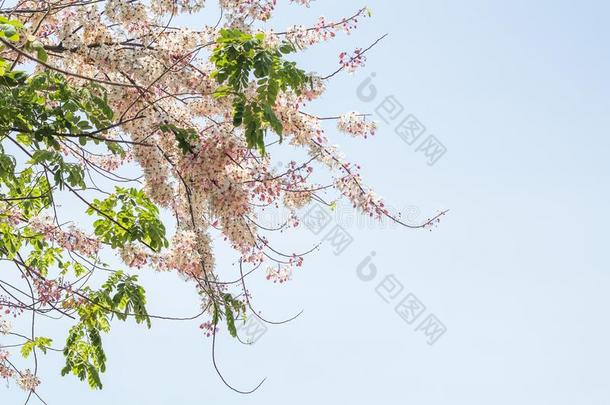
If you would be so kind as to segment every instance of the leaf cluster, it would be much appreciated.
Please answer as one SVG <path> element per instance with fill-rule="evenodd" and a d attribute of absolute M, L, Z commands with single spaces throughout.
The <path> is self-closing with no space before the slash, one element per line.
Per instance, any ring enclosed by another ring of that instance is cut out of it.
<path fill-rule="evenodd" d="M 151 323 L 145 306 L 146 302 L 145 291 L 137 282 L 137 276 L 129 276 L 119 271 L 110 276 L 99 291 L 86 291 L 86 297 L 76 308 L 80 319 L 78 323 L 70 329 L 64 350 L 66 362 L 60 374 L 65 375 L 70 373 L 76 376 L 81 380 L 86 380 L 91 388 L 98 389 L 102 388 L 100 373 L 105 372 L 107 359 L 103 348 L 101 334 L 110 332 L 110 322 L 114 317 L 123 321 L 132 316 L 138 324 L 145 323 L 150 329 Z"/>
<path fill-rule="evenodd" d="M 295 62 L 285 60 L 284 56 L 296 52 L 296 47 L 287 41 L 276 47 L 265 45 L 265 34 L 259 33 L 253 35 L 245 33 L 237 29 L 222 29 L 211 58 L 216 69 L 212 74 L 220 85 L 215 92 L 215 98 L 232 96 L 233 112 L 233 124 L 237 127 L 243 125 L 248 147 L 258 149 L 261 154 L 265 154 L 265 134 L 270 129 L 278 135 L 282 141 L 283 126 L 275 111 L 275 106 L 279 93 L 291 90 L 299 94 L 310 79 L 306 73 L 297 67 Z M 253 78 L 256 96 L 248 97 L 247 91 Z"/>
<path fill-rule="evenodd" d="M 169 244 L 165 236 L 165 227 L 159 216 L 159 209 L 142 190 L 138 190 L 134 188 L 126 188 L 116 187 L 115 192 L 103 200 L 95 199 L 87 211 L 88 214 L 102 216 L 93 223 L 95 234 L 104 242 L 109 244 L 113 248 L 119 248 L 130 242 L 138 241 L 145 244 L 155 251 L 158 251 Z"/>

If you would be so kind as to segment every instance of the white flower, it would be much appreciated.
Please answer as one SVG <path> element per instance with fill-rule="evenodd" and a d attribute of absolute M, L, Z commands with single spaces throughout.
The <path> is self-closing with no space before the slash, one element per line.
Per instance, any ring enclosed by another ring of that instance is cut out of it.
<path fill-rule="evenodd" d="M 10 331 L 11 330 L 11 326 L 9 322 L 3 319 L 0 319 L 0 335 L 7 335 Z"/>
<path fill-rule="evenodd" d="M 28 369 L 17 378 L 17 383 L 23 390 L 28 391 L 33 391 L 37 388 L 40 383 L 40 379 L 31 373 L 32 372 Z"/>
<path fill-rule="evenodd" d="M 352 135 L 353 136 L 361 136 L 366 137 L 370 135 L 374 135 L 377 128 L 376 122 L 367 120 L 365 116 L 357 114 L 356 112 L 350 112 L 340 117 L 338 124 L 338 128 L 342 131 Z"/>

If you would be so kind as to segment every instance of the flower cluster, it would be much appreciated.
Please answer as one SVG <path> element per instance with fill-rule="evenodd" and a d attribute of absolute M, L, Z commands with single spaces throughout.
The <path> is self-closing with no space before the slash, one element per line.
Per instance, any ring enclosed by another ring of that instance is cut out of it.
<path fill-rule="evenodd" d="M 279 265 L 276 267 L 269 267 L 267 270 L 267 277 L 266 275 L 267 280 L 273 281 L 275 283 L 284 283 L 288 281 L 292 278 L 293 272 L 292 267 L 287 265 Z"/>
<path fill-rule="evenodd" d="M 286 39 L 302 48 L 305 48 L 320 42 L 328 41 L 334 39 L 339 32 L 349 34 L 357 27 L 358 17 L 367 16 L 366 9 L 360 9 L 357 14 L 349 18 L 345 18 L 338 21 L 329 21 L 323 16 L 319 17 L 318 22 L 312 27 L 308 27 L 301 25 L 295 25 L 288 28 L 286 34 Z"/>
<path fill-rule="evenodd" d="M 292 209 L 299 209 L 304 207 L 310 203 L 312 198 L 312 192 L 308 190 L 307 191 L 303 191 L 287 192 L 285 193 L 283 202 L 286 207 Z"/>
<path fill-rule="evenodd" d="M 341 52 L 339 55 L 339 60 L 340 66 L 348 72 L 352 73 L 356 71 L 356 70 L 364 65 L 366 61 L 366 57 L 363 52 L 362 48 L 357 48 L 351 55 L 346 52 Z"/>
<path fill-rule="evenodd" d="M 220 6 L 228 10 L 230 20 L 233 24 L 238 23 L 242 23 L 242 25 L 238 25 L 240 28 L 245 26 L 243 24 L 246 18 L 251 18 L 255 20 L 265 21 L 269 19 L 277 4 L 277 0 L 220 0 Z"/>
<path fill-rule="evenodd" d="M 300 5 L 307 6 L 305 7 L 310 7 L 310 4 L 312 0 L 290 0 L 290 2 L 299 4 Z"/>
<path fill-rule="evenodd" d="M 15 319 L 24 312 L 23 307 L 18 305 L 14 305 L 11 300 L 12 297 L 5 295 L 0 295 L 0 311 L 5 315 L 12 315 Z"/>
<path fill-rule="evenodd" d="M 342 193 L 345 196 L 351 201 L 354 207 L 359 209 L 364 213 L 379 220 L 390 213 L 385 207 L 384 202 L 375 195 L 375 193 L 364 188 L 360 175 L 357 173 L 352 173 L 352 169 L 347 166 L 348 174 L 335 180 L 335 185 Z"/>
<path fill-rule="evenodd" d="M 11 327 L 10 323 L 6 320 L 0 317 L 0 335 L 6 335 L 11 331 Z"/>
<path fill-rule="evenodd" d="M 5 206 L 0 206 L 0 220 L 5 221 L 10 225 L 14 226 L 18 225 L 21 221 L 22 215 L 21 211 L 16 207 L 10 207 L 3 204 Z"/>
<path fill-rule="evenodd" d="M 148 264 L 150 256 L 143 248 L 135 244 L 126 244 L 120 251 L 120 255 L 125 264 L 132 268 L 136 268 L 140 269 Z"/>
<path fill-rule="evenodd" d="M 200 274 L 204 269 L 205 263 L 200 252 L 208 248 L 202 246 L 198 237 L 195 232 L 187 230 L 182 230 L 174 235 L 170 249 L 166 252 L 154 258 L 154 265 L 159 270 L 169 270 L 174 269 L 183 275 L 192 277 Z"/>
<path fill-rule="evenodd" d="M 170 13 L 175 14 L 179 12 L 184 12 L 193 13 L 199 11 L 205 5 L 205 0 L 151 0 L 151 7 L 154 13 L 162 15 L 163 14 Z"/>
<path fill-rule="evenodd" d="M 61 284 L 54 280 L 46 280 L 34 279 L 34 285 L 38 295 L 38 299 L 41 304 L 52 304 L 56 303 L 60 300 L 62 293 Z"/>
<path fill-rule="evenodd" d="M 218 333 L 218 327 L 215 326 L 212 322 L 208 321 L 206 321 L 200 325 L 200 329 L 203 330 L 204 333 L 206 337 L 210 337 L 215 334 Z"/>
<path fill-rule="evenodd" d="M 23 372 L 17 378 L 17 383 L 23 390 L 28 391 L 33 391 L 37 388 L 40 383 L 40 379 L 35 375 L 28 369 Z"/>
<path fill-rule="evenodd" d="M 8 379 L 13 377 L 14 376 L 14 372 L 13 371 L 10 367 L 7 361 L 9 356 L 9 352 L 5 350 L 1 349 L 0 350 L 0 379 L 4 379 L 8 380 Z"/>
<path fill-rule="evenodd" d="M 374 135 L 377 128 L 377 123 L 373 121 L 367 121 L 365 116 L 358 114 L 355 112 L 351 112 L 341 116 L 338 121 L 337 125 L 339 129 L 344 132 L 357 137 L 361 136 L 365 138 L 370 135 Z"/>
<path fill-rule="evenodd" d="M 69 251 L 74 251 L 86 256 L 95 256 L 100 250 L 101 244 L 98 239 L 88 236 L 73 225 L 70 226 L 68 231 L 64 231 L 58 226 L 53 224 L 48 216 L 39 216 L 31 219 L 29 225 L 31 229 L 43 235 L 47 240 L 55 242 Z"/>

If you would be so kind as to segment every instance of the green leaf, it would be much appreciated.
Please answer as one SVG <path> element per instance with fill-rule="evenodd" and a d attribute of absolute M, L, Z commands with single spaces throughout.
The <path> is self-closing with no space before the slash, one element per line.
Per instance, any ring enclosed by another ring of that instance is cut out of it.
<path fill-rule="evenodd" d="M 126 320 L 132 315 L 137 323 L 146 323 L 150 328 L 150 319 L 145 307 L 146 301 L 143 288 L 137 284 L 137 276 L 128 276 L 119 271 L 111 275 L 102 286 L 100 290 L 94 291 L 88 290 L 88 299 L 76 308 L 80 319 L 79 323 L 71 328 L 64 349 L 64 354 L 66 362 L 61 372 L 62 375 L 73 374 L 83 381 L 86 380 L 92 389 L 102 389 L 100 376 L 106 369 L 106 356 L 103 348 L 101 332 L 110 332 L 110 320 L 114 317 L 120 320 Z"/>
<path fill-rule="evenodd" d="M 44 48 L 43 44 L 39 42 L 37 42 L 33 45 L 33 49 L 36 51 L 37 57 L 37 59 L 43 62 L 47 62 L 48 58 L 47 52 Z"/>
<path fill-rule="evenodd" d="M 21 348 L 20 353 L 24 358 L 28 358 L 34 349 L 35 348 L 39 348 L 42 352 L 46 354 L 47 348 L 51 346 L 52 342 L 52 339 L 44 337 L 38 337 L 33 340 L 28 340 Z"/>
<path fill-rule="evenodd" d="M 222 29 L 210 59 L 216 68 L 212 75 L 220 85 L 214 93 L 215 98 L 233 97 L 233 124 L 237 127 L 243 126 L 248 148 L 257 148 L 261 154 L 265 155 L 265 134 L 269 128 L 279 135 L 282 141 L 283 127 L 274 110 L 280 91 L 292 91 L 299 95 L 301 90 L 311 79 L 292 62 L 282 59 L 283 55 L 295 52 L 296 48 L 289 42 L 282 43 L 279 49 L 265 46 L 264 42 L 265 36 L 261 33 L 251 35 L 235 29 Z M 252 79 L 255 80 L 257 97 L 254 101 L 246 97 L 245 91 Z"/>
<path fill-rule="evenodd" d="M 17 41 L 19 38 L 16 27 L 13 25 L 9 23 L 2 23 L 4 24 L 0 24 L 0 36 L 5 37 L 10 40 L 13 41 Z"/>
<path fill-rule="evenodd" d="M 171 132 L 174 136 L 178 144 L 178 146 L 184 154 L 192 153 L 194 149 L 191 143 L 197 139 L 197 132 L 193 129 L 189 128 L 187 129 L 178 127 L 170 124 L 160 125 L 160 130 L 164 132 Z"/>
<path fill-rule="evenodd" d="M 160 251 L 163 247 L 167 247 L 169 243 L 165 236 L 165 227 L 159 216 L 159 210 L 143 191 L 132 188 L 115 187 L 115 193 L 102 200 L 95 199 L 87 211 L 88 215 L 96 215 L 101 217 L 93 223 L 95 234 L 104 242 L 109 244 L 114 248 L 122 247 L 127 243 L 138 241 L 145 244 L 155 251 Z"/>

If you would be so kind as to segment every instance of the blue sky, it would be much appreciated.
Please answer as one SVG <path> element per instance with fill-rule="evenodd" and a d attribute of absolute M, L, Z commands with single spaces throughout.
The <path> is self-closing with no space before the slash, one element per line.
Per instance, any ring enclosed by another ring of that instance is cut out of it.
<path fill-rule="evenodd" d="M 347 156 L 361 163 L 366 180 L 395 207 L 416 207 L 422 219 L 443 209 L 451 210 L 433 232 L 350 223 L 344 211 L 333 214 L 331 226 L 342 225 L 354 242 L 337 256 L 326 243 L 285 286 L 270 285 L 261 275 L 250 282 L 258 306 L 268 318 L 284 319 L 303 309 L 303 315 L 290 324 L 272 327 L 252 346 L 242 346 L 226 338 L 218 339 L 218 363 L 231 384 L 246 390 L 268 377 L 261 390 L 246 397 L 229 391 L 216 376 L 210 361 L 210 341 L 202 337 L 196 323 L 155 323 L 152 331 L 117 323 L 105 342 L 109 359 L 104 391 L 92 392 L 72 378 L 58 377 L 62 358 L 46 359 L 41 393 L 50 404 L 69 403 L 151 405 L 179 404 L 372 403 L 433 405 L 608 404 L 610 396 L 610 329 L 605 321 L 610 301 L 606 234 L 610 224 L 608 178 L 609 172 L 610 58 L 608 47 L 610 3 L 602 1 L 409 1 L 369 0 L 374 18 L 363 21 L 357 33 L 308 51 L 299 61 L 309 69 L 327 73 L 335 69 L 338 51 L 364 47 L 385 33 L 390 35 L 370 52 L 366 67 L 354 74 L 338 76 L 312 111 L 329 116 L 351 110 L 373 113 L 384 97 L 392 96 L 413 115 L 446 147 L 447 153 L 431 167 L 424 156 L 393 133 L 397 122 L 381 123 L 377 137 L 358 142 L 331 131 L 332 141 L 343 145 Z M 182 315 L 197 313 L 197 300 L 190 287 L 172 275 L 144 274 L 143 279 L 151 298 L 151 308 Z M 280 28 L 299 22 L 306 24 L 322 14 L 332 18 L 349 14 L 361 4 L 317 1 L 308 9 L 283 5 L 273 23 Z M 410 292 L 427 307 L 421 317 L 409 325 L 395 313 L 395 306 Z M 431 346 L 417 325 L 432 313 L 448 330 Z M 390 275 L 405 288 L 396 299 L 387 304 L 375 291 L 380 282 Z M 368 103 L 357 98 L 357 86 L 374 72 L 378 98 Z M 377 276 L 369 283 L 358 278 L 357 268 L 372 251 Z M 303 229 L 289 246 L 313 244 L 321 237 Z M 0 388 L 1 403 L 17 403 L 16 391 Z M 191 18 L 188 23 L 196 27 L 199 18 Z"/>

